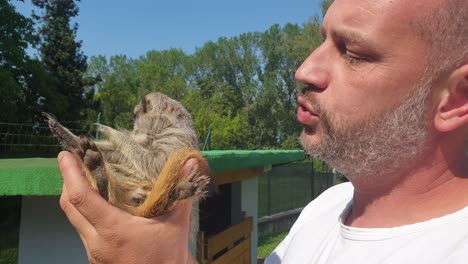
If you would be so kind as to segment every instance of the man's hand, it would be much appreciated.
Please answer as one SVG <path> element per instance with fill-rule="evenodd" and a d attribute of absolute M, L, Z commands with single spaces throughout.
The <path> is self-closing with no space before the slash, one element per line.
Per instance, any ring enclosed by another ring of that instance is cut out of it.
<path fill-rule="evenodd" d="M 188 248 L 189 230 L 192 201 L 188 199 L 184 201 L 175 209 L 166 215 L 150 219 L 133 216 L 111 205 L 94 190 L 84 176 L 79 162 L 71 153 L 61 152 L 58 157 L 59 164 L 64 183 L 60 203 L 62 209 L 81 237 L 90 263 L 114 264 L 125 263 L 143 264 L 160 263 L 196 263 Z M 189 159 L 183 169 L 183 175 L 188 176 L 196 163 L 197 159 Z"/>

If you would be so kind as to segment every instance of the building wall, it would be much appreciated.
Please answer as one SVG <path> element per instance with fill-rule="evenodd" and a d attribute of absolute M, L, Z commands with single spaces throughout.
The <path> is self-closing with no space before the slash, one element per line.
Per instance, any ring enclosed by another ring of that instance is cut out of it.
<path fill-rule="evenodd" d="M 62 211 L 59 205 L 59 196 L 24 196 L 22 200 L 21 219 L 20 228 L 19 243 L 18 264 L 53 264 L 57 263 L 78 264 L 88 263 L 86 253 L 79 236 Z M 196 252 L 195 246 L 196 240 L 190 246 L 192 253 Z M 198 212 L 194 216 L 198 218 Z"/>
<path fill-rule="evenodd" d="M 25 196 L 22 200 L 22 205 L 20 229 L 19 249 L 18 264 L 49 264 L 58 263 L 79 264 L 88 263 L 87 256 L 78 234 L 68 221 L 59 207 L 59 196 Z"/>

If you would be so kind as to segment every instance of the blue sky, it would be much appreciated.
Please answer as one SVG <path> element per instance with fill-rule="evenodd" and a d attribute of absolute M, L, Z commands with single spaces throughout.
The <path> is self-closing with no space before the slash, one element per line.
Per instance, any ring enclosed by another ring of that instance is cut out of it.
<path fill-rule="evenodd" d="M 103 55 L 110 56 L 120 54 L 124 54 L 130 57 L 136 58 L 151 50 L 163 50 L 171 48 L 179 48 L 190 54 L 194 52 L 196 47 L 202 47 L 206 41 L 215 41 L 220 37 L 233 37 L 242 33 L 258 31 L 262 32 L 274 24 L 296 23 L 301 24 L 307 21 L 310 17 L 320 14 L 320 0 L 172 0 L 133 0 L 82 0 L 79 4 L 80 12 L 78 17 L 73 20 L 79 24 L 77 39 L 83 42 L 82 49 L 86 56 Z M 30 0 L 25 0 L 25 4 L 18 1 L 12 1 L 20 13 L 29 16 L 32 8 Z"/>

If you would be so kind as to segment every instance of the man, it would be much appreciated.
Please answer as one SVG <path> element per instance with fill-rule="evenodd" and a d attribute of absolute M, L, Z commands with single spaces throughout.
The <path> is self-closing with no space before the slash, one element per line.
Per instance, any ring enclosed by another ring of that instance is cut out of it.
<path fill-rule="evenodd" d="M 468 141 L 468 1 L 462 0 L 336 0 L 325 15 L 322 31 L 324 42 L 311 54 L 297 71 L 296 78 L 307 86 L 298 98 L 299 105 L 298 120 L 306 127 L 300 139 L 306 151 L 323 159 L 348 177 L 351 183 L 339 185 L 330 189 L 306 207 L 286 238 L 265 262 L 270 263 L 464 263 L 468 258 L 468 166 L 467 147 Z M 68 153 L 61 153 L 59 161 L 64 179 L 64 187 L 61 199 L 62 208 L 81 236 L 91 263 L 195 263 L 187 248 L 190 202 L 164 217 L 156 219 L 141 219 L 124 213 L 109 205 L 91 189 L 81 174 L 75 160 Z M 189 160 L 184 168 L 187 174 L 196 161 Z"/>
<path fill-rule="evenodd" d="M 468 0 L 427 1 L 360 1 L 336 0 L 329 10 L 323 22 L 322 32 L 324 41 L 306 60 L 296 73 L 296 78 L 307 86 L 298 98 L 299 105 L 298 119 L 305 127 L 300 140 L 306 151 L 324 160 L 344 174 L 351 183 L 334 186 L 306 207 L 286 238 L 265 263 L 463 263 L 468 261 L 468 164 L 466 155 L 468 134 Z"/>

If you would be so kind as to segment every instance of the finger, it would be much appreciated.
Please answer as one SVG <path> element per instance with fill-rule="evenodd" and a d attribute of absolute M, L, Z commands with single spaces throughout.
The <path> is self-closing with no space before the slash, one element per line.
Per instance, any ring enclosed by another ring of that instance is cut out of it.
<path fill-rule="evenodd" d="M 88 181 L 84 176 L 79 162 L 71 153 L 63 151 L 64 152 L 59 153 L 59 165 L 68 196 L 68 200 L 81 214 L 88 222 L 96 228 L 100 225 L 112 225 L 114 222 L 114 217 L 116 213 L 121 213 L 119 210 L 111 205 L 96 192 L 91 186 Z"/>
<path fill-rule="evenodd" d="M 151 218 L 156 221 L 159 222 L 165 222 L 173 224 L 179 226 L 183 228 L 189 229 L 191 216 L 192 206 L 193 200 L 189 198 L 181 201 L 174 207 L 174 209 L 162 215 L 155 217 Z"/>
<path fill-rule="evenodd" d="M 198 169 L 198 160 L 194 158 L 189 158 L 191 159 L 187 160 L 182 168 L 182 174 L 183 178 L 186 178 L 195 173 Z"/>
<path fill-rule="evenodd" d="M 85 239 L 83 235 L 79 233 L 79 235 L 81 239 L 87 255 L 88 259 L 91 260 L 92 256 L 90 253 L 87 240 Z"/>
<path fill-rule="evenodd" d="M 73 204 L 70 203 L 67 190 L 65 185 L 63 185 L 62 192 L 60 199 L 60 205 L 65 214 L 71 223 L 79 233 L 81 237 L 82 236 L 89 238 L 96 233 L 95 229 L 79 211 L 75 208 Z"/>

